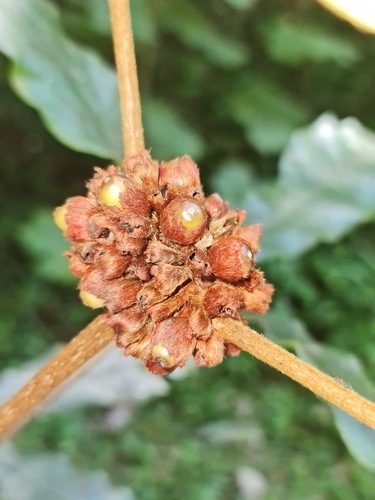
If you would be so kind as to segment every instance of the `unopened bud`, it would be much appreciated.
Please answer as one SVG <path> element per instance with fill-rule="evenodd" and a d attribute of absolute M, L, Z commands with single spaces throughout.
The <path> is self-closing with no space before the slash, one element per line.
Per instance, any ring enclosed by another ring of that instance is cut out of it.
<path fill-rule="evenodd" d="M 206 229 L 207 221 L 207 216 L 202 206 L 192 198 L 176 198 L 171 201 L 161 214 L 160 224 L 165 235 L 171 240 L 182 245 L 187 245 L 192 244 L 199 240 L 203 235 Z"/>
<path fill-rule="evenodd" d="M 237 281 L 249 277 L 254 262 L 252 250 L 246 241 L 240 238 L 229 236 L 216 240 L 210 249 L 209 254 L 209 260 L 213 273 L 218 277 L 224 280 L 231 281 Z"/>

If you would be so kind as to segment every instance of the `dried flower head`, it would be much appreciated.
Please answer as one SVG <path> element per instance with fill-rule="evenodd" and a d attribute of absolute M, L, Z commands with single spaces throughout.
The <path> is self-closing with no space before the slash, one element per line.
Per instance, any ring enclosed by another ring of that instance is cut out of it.
<path fill-rule="evenodd" d="M 141 358 L 147 369 L 156 374 L 165 375 L 184 365 L 191 354 L 198 366 L 213 366 L 221 362 L 225 354 L 238 355 L 239 349 L 219 336 L 212 326 L 212 319 L 216 317 L 230 317 L 240 322 L 245 322 L 240 313 L 241 308 L 258 313 L 266 313 L 273 291 L 272 285 L 266 283 L 262 273 L 254 267 L 261 231 L 261 225 L 241 226 L 246 216 L 245 211 L 229 210 L 228 205 L 216 194 L 204 197 L 198 169 L 194 162 L 187 156 L 159 164 L 146 151 L 123 161 L 122 170 L 111 166 L 106 169 L 96 168 L 94 176 L 87 184 L 87 197 L 72 197 L 55 211 L 55 221 L 74 245 L 67 254 L 72 272 L 80 278 L 80 296 L 85 305 L 93 308 L 106 307 L 106 322 L 115 329 L 117 345 L 125 350 L 125 354 Z"/>

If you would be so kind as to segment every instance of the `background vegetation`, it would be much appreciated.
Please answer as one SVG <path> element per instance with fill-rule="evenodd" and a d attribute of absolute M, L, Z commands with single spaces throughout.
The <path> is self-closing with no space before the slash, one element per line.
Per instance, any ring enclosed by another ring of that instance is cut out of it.
<path fill-rule="evenodd" d="M 277 290 L 270 315 L 248 319 L 258 329 L 375 401 L 375 235 L 375 126 L 375 37 L 359 33 L 309 0 L 213 0 L 207 1 L 131 0 L 147 145 L 158 160 L 188 153 L 199 163 L 207 193 L 216 190 L 234 206 L 247 209 L 251 221 L 264 223 L 264 238 L 259 264 Z M 118 351 L 108 353 L 92 372 L 16 437 L 14 445 L 0 447 L 0 499 L 143 500 L 227 500 L 323 500 L 372 498 L 375 484 L 375 434 L 338 411 L 332 412 L 322 401 L 244 353 L 213 369 L 187 369 L 167 380 L 149 376 L 134 360 L 124 360 Z M 94 165 L 103 166 L 122 157 L 119 117 L 107 5 L 103 0 L 61 0 L 53 4 L 44 0 L 0 0 L 0 125 L 1 214 L 0 279 L 0 399 L 4 400 L 43 360 L 57 342 L 66 342 L 94 316 L 81 305 L 61 254 L 66 244 L 51 220 L 51 210 L 69 196 L 83 194 Z"/>

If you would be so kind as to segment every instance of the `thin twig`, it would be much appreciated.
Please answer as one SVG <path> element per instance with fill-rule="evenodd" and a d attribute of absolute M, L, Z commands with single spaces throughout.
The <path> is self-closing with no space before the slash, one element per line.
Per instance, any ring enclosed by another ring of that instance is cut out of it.
<path fill-rule="evenodd" d="M 359 420 L 375 430 L 375 404 L 359 395 L 336 380 L 330 377 L 269 340 L 253 330 L 229 318 L 213 320 L 213 327 L 216 332 L 225 339 L 251 354 L 258 359 L 278 370 L 289 377 Z"/>
<path fill-rule="evenodd" d="M 111 16 L 115 56 L 119 85 L 120 100 L 122 119 L 123 137 L 125 148 L 126 156 L 135 155 L 144 149 L 144 143 L 140 101 L 134 47 L 132 34 L 129 4 L 129 0 L 109 0 Z"/>
<path fill-rule="evenodd" d="M 56 355 L 14 396 L 0 408 L 0 437 L 6 438 L 12 435 L 42 409 L 41 404 L 45 398 L 49 397 L 82 366 L 105 347 L 113 338 L 113 330 L 107 326 L 103 319 L 105 315 L 100 315 L 76 336 Z"/>

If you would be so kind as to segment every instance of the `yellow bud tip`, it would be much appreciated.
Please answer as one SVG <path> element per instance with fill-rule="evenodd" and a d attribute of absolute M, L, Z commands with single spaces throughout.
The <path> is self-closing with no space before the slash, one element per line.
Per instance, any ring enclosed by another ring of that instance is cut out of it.
<path fill-rule="evenodd" d="M 170 355 L 168 351 L 164 346 L 160 345 L 155 345 L 152 349 L 151 355 L 160 366 L 164 368 L 170 368 L 174 366 L 175 362 L 174 358 Z"/>
<path fill-rule="evenodd" d="M 122 175 L 114 174 L 106 177 L 103 182 L 100 188 L 99 195 L 101 200 L 105 205 L 110 206 L 115 206 L 121 209 L 122 207 L 120 200 L 120 194 L 125 191 L 126 187 L 126 178 Z"/>
<path fill-rule="evenodd" d="M 101 299 L 86 291 L 80 290 L 79 295 L 84 305 L 93 309 L 104 307 L 104 301 Z"/>
<path fill-rule="evenodd" d="M 190 201 L 185 201 L 181 206 L 178 213 L 181 223 L 188 231 L 192 231 L 196 229 L 205 222 L 205 215 L 203 209 L 197 203 Z"/>
<path fill-rule="evenodd" d="M 65 218 L 65 216 L 67 212 L 67 207 L 68 206 L 64 205 L 56 208 L 53 215 L 54 221 L 57 226 L 64 232 L 66 232 L 68 228 Z"/>

